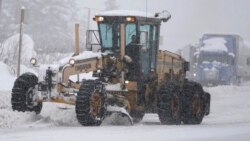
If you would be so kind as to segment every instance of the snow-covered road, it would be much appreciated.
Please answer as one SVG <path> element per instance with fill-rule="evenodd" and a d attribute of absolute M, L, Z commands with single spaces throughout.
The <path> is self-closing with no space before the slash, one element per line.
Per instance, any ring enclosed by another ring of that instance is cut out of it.
<path fill-rule="evenodd" d="M 108 140 L 131 141 L 135 140 L 154 141 L 203 141 L 212 141 L 216 140 L 223 141 L 250 141 L 250 83 L 246 83 L 241 86 L 221 86 L 205 89 L 210 92 L 212 96 L 211 105 L 211 114 L 204 118 L 202 125 L 182 125 L 178 126 L 170 125 L 172 126 L 161 125 L 156 114 L 147 114 L 144 118 L 142 122 L 133 126 L 116 126 L 105 123 L 98 127 L 83 127 L 78 124 L 75 116 L 74 107 L 70 106 L 46 103 L 44 105 L 41 115 L 36 115 L 32 113 L 25 113 L 13 112 L 10 105 L 10 92 L 0 92 L 0 141 L 17 141 L 21 140 L 26 141 L 45 141 L 43 140 L 77 141 L 92 140 L 90 141 Z M 61 110 L 67 106 L 68 110 Z"/>
<path fill-rule="evenodd" d="M 16 141 L 20 140 L 27 141 L 40 141 L 49 140 L 54 141 L 58 140 L 63 141 L 80 141 L 89 140 L 94 141 L 107 140 L 111 141 L 115 140 L 120 141 L 138 141 L 142 140 L 147 141 L 198 141 L 202 140 L 205 141 L 217 140 L 222 141 L 249 141 L 250 137 L 250 124 L 221 125 L 210 125 L 188 126 L 165 126 L 159 125 L 152 124 L 148 125 L 136 125 L 131 127 L 115 126 L 88 127 L 54 127 L 26 128 L 8 129 L 1 134 L 0 140 L 9 141 Z"/>

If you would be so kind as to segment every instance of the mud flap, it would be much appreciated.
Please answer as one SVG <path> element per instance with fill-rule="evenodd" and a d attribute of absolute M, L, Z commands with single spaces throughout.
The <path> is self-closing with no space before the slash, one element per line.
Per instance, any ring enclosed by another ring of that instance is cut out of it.
<path fill-rule="evenodd" d="M 129 114 L 124 107 L 112 106 L 108 106 L 107 109 L 107 115 L 104 121 L 102 121 L 106 124 L 119 125 L 133 125 L 133 120 L 131 116 Z"/>
<path fill-rule="evenodd" d="M 209 115 L 210 113 L 210 107 L 211 95 L 209 93 L 205 92 L 205 115 Z"/>

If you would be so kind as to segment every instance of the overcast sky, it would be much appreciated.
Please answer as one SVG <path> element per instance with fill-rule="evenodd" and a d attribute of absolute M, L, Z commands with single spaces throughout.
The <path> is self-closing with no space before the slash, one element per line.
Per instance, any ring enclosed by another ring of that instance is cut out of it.
<path fill-rule="evenodd" d="M 160 11 L 164 10 L 168 10 L 172 15 L 172 19 L 167 23 L 162 23 L 161 34 L 164 39 L 162 49 L 166 49 L 171 51 L 175 51 L 178 49 L 183 47 L 188 44 L 192 44 L 197 43 L 199 38 L 205 33 L 232 33 L 241 35 L 245 40 L 250 40 L 250 0 L 148 0 L 148 9 L 151 13 Z M 117 0 L 117 3 L 121 9 L 146 11 L 146 0 Z M 89 7 L 101 10 L 105 8 L 104 4 L 105 0 L 78 0 L 80 4 L 84 7 Z M 92 14 L 96 13 L 97 10 L 93 10 Z"/>

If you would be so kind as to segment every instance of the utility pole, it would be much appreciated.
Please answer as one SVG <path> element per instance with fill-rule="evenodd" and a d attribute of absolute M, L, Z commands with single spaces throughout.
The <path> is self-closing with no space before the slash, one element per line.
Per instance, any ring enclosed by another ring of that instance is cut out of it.
<path fill-rule="evenodd" d="M 91 8 L 87 7 L 83 7 L 86 9 L 87 9 L 88 16 L 86 17 L 88 17 L 87 22 L 87 30 L 91 29 L 90 28 L 90 22 L 91 12 Z"/>
<path fill-rule="evenodd" d="M 22 43 L 22 33 L 23 35 L 22 30 L 24 20 L 24 16 L 25 8 L 23 7 L 22 6 L 21 11 L 20 26 L 20 31 L 19 36 L 20 34 L 19 39 L 19 50 L 18 54 L 19 52 L 18 57 L 17 72 L 17 77 L 21 76 L 20 75 L 20 67 L 21 57 Z"/>
<path fill-rule="evenodd" d="M 88 31 L 90 28 L 90 22 L 91 10 L 92 9 L 88 8 L 88 22 L 87 27 Z"/>

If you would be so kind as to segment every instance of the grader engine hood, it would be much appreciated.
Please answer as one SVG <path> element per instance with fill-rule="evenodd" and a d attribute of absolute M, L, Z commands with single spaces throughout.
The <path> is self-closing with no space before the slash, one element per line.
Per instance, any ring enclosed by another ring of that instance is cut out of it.
<path fill-rule="evenodd" d="M 100 53 L 95 53 L 87 51 L 86 51 L 80 55 L 72 57 L 66 58 L 60 61 L 61 65 L 60 70 L 62 78 L 62 83 L 66 84 L 70 83 L 69 82 L 70 75 L 71 76 L 77 75 L 83 73 L 88 73 L 92 71 L 96 71 L 97 70 L 102 69 L 102 62 L 103 64 L 102 56 L 104 56 Z M 79 81 L 81 81 L 80 79 Z"/>

